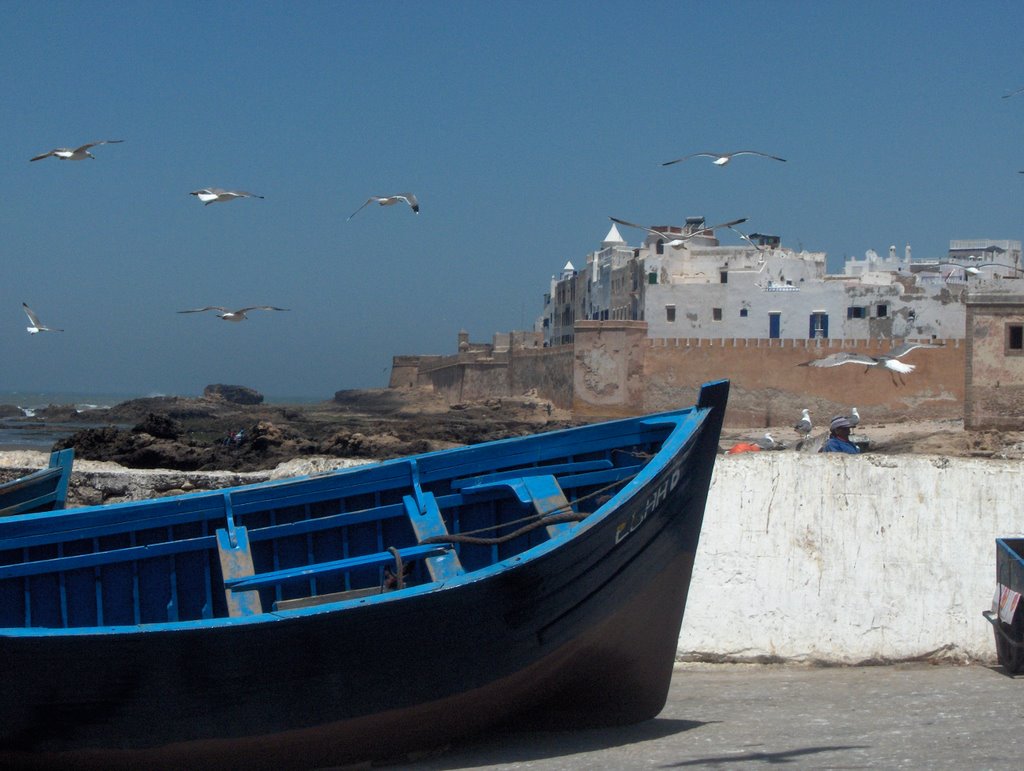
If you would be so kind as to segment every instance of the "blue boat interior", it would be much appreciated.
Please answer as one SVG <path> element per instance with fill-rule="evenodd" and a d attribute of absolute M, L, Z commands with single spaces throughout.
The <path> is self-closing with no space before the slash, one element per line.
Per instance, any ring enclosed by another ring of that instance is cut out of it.
<path fill-rule="evenodd" d="M 417 456 L 295 479 L 143 501 L 0 519 L 0 632 L 22 629 L 65 630 L 150 625 L 276 613 L 450 580 L 494 565 L 548 541 L 565 536 L 641 474 L 666 442 L 690 442 L 709 410 L 696 408 L 645 418 L 629 419 Z"/>
<path fill-rule="evenodd" d="M 12 516 L 20 514 L 63 509 L 65 503 L 74 457 L 74 450 L 69 448 L 51 453 L 48 467 L 25 476 L 0 485 L 0 517 Z"/>

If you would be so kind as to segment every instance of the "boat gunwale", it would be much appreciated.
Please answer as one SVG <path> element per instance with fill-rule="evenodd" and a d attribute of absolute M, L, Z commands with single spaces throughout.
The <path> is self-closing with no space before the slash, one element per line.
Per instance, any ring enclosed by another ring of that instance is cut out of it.
<path fill-rule="evenodd" d="M 712 410 L 707 407 L 694 407 L 551 432 L 455 448 L 455 452 L 463 453 L 508 442 L 536 441 L 553 435 L 610 425 L 639 426 L 653 431 L 665 427 L 670 428 L 658 451 L 610 498 L 584 519 L 551 538 L 503 560 L 446 580 L 419 584 L 395 591 L 326 603 L 310 607 L 268 611 L 250 616 L 197 619 L 148 623 L 74 627 L 0 627 L 0 638 L 65 637 L 135 634 L 172 633 L 280 622 L 310 616 L 343 612 L 362 607 L 371 608 L 383 603 L 401 602 L 434 592 L 451 590 L 470 583 L 492 579 L 558 549 L 581 534 L 597 526 L 639 492 L 698 436 Z M 260 493 L 299 484 L 322 477 L 339 477 L 354 472 L 365 472 L 372 466 L 401 472 L 402 482 L 408 482 L 409 462 L 453 454 L 452 449 L 317 474 L 150 500 L 172 503 L 184 500 L 220 505 L 219 512 L 223 514 L 223 498 L 237 491 Z M 73 515 L 84 510 L 96 512 L 117 507 L 123 511 L 148 502 L 134 501 L 108 506 L 94 506 L 49 513 L 49 517 Z M 438 479 L 451 479 L 458 475 L 441 473 L 433 467 L 430 474 Z M 186 516 L 206 510 L 204 506 L 173 514 Z M 22 515 L 14 519 L 30 519 L 40 515 Z"/>

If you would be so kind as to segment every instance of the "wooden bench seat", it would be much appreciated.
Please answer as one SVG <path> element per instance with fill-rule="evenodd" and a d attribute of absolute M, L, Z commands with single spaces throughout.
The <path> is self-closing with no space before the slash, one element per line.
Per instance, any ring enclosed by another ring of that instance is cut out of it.
<path fill-rule="evenodd" d="M 225 577 L 225 587 L 234 593 L 274 586 L 285 582 L 310 579 L 316 577 L 360 568 L 380 566 L 395 563 L 395 557 L 390 551 L 362 555 L 320 563 L 309 564 L 245 576 Z M 452 548 L 452 543 L 408 547 L 396 550 L 404 562 L 439 556 Z"/>

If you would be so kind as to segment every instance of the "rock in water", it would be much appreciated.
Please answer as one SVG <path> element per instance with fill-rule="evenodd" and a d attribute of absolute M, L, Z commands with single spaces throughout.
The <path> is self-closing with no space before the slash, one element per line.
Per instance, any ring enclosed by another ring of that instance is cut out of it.
<path fill-rule="evenodd" d="M 224 401 L 242 405 L 252 405 L 261 404 L 264 400 L 264 396 L 256 390 L 244 386 L 236 385 L 213 384 L 205 386 L 203 394 L 204 398 Z"/>

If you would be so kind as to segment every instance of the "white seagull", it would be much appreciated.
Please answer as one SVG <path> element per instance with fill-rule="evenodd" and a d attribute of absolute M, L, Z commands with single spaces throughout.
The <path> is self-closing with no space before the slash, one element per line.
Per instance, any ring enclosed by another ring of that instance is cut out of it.
<path fill-rule="evenodd" d="M 217 202 L 225 202 L 234 200 L 240 198 L 248 198 L 252 197 L 261 199 L 265 196 L 258 195 L 245 191 L 231 191 L 220 188 L 205 188 L 193 191 L 189 194 L 195 196 L 206 205 Z"/>
<path fill-rule="evenodd" d="M 678 163 L 696 157 L 708 157 L 713 159 L 714 165 L 721 167 L 727 165 L 731 161 L 733 157 L 740 155 L 755 155 L 771 159 L 782 162 L 786 162 L 786 159 L 755 150 L 741 150 L 728 153 L 706 152 L 699 152 L 691 154 L 660 164 L 666 166 Z"/>
<path fill-rule="evenodd" d="M 785 444 L 775 439 L 770 432 L 766 432 L 762 438 L 755 439 L 753 443 L 760 447 L 763 450 L 778 450 L 785 449 Z"/>
<path fill-rule="evenodd" d="M 847 418 L 850 424 L 851 428 L 856 427 L 859 423 L 861 419 L 857 407 L 851 407 L 851 414 Z"/>
<path fill-rule="evenodd" d="M 749 236 L 732 225 L 739 223 L 728 223 L 724 226 L 732 230 L 736 233 L 744 240 L 759 252 L 763 252 L 767 250 L 766 246 L 754 242 Z M 759 258 L 763 261 L 763 257 Z"/>
<path fill-rule="evenodd" d="M 350 220 L 360 211 L 368 205 L 375 202 L 382 206 L 390 206 L 402 202 L 407 203 L 414 213 L 418 214 L 420 209 L 418 200 L 413 193 L 401 193 L 389 196 L 371 196 L 367 201 L 348 217 L 346 221 Z"/>
<path fill-rule="evenodd" d="M 61 160 L 71 160 L 76 161 L 88 158 L 96 158 L 89 152 L 89 148 L 110 143 L 120 143 L 125 140 L 105 140 L 85 144 L 76 148 L 56 148 L 40 155 L 31 158 L 30 161 L 37 161 L 52 156 L 56 157 Z"/>
<path fill-rule="evenodd" d="M 718 228 L 728 228 L 736 230 L 733 226 L 745 222 L 747 218 L 742 218 L 711 226 L 703 227 L 693 232 L 684 234 L 665 232 L 609 216 L 609 219 L 618 224 L 643 230 L 661 240 L 667 245 L 677 250 L 686 247 L 686 242 L 695 237 L 703 234 L 707 231 L 712 231 Z"/>
<path fill-rule="evenodd" d="M 63 332 L 63 329 L 50 328 L 42 324 L 35 313 L 26 303 L 22 303 L 22 307 L 29 319 L 31 325 L 26 328 L 29 334 L 36 334 L 40 332 Z"/>
<path fill-rule="evenodd" d="M 1014 96 L 1024 91 L 1024 87 L 1020 87 L 1022 88 L 1018 88 L 1011 92 L 1003 95 L 1002 98 L 1006 99 Z"/>
<path fill-rule="evenodd" d="M 801 419 L 794 425 L 794 429 L 801 434 L 805 436 L 809 434 L 812 428 L 812 423 L 808 409 L 803 409 Z"/>
<path fill-rule="evenodd" d="M 246 314 L 251 311 L 256 310 L 281 311 L 286 311 L 290 309 L 263 305 L 265 306 L 252 306 L 236 310 L 230 310 L 221 306 L 206 306 L 201 308 L 178 311 L 178 313 L 191 313 L 209 311 L 218 311 L 217 316 L 225 321 L 240 322 L 247 318 Z"/>
<path fill-rule="evenodd" d="M 895 374 L 908 374 L 915 369 L 915 365 L 907 364 L 898 360 L 911 351 L 918 348 L 939 348 L 944 347 L 944 343 L 906 343 L 878 356 L 841 351 L 822 358 L 803 363 L 797 366 L 828 367 L 834 367 L 846 364 L 857 364 L 865 366 L 865 372 L 872 367 L 881 367 L 889 370 L 895 383 Z"/>

